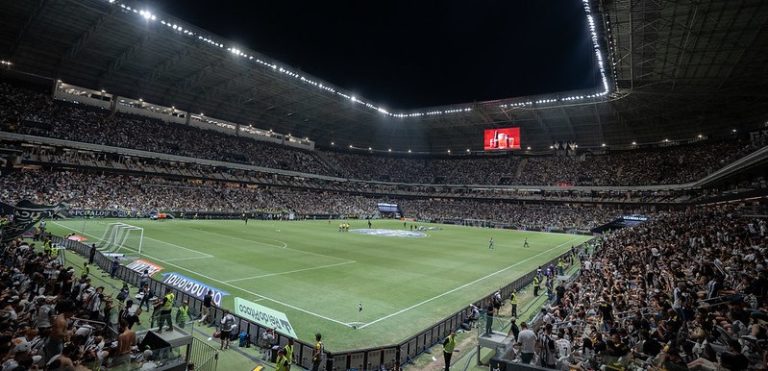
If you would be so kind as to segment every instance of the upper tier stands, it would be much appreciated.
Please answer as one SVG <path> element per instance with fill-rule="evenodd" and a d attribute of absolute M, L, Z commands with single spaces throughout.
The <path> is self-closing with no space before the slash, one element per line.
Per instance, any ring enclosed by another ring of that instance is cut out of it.
<path fill-rule="evenodd" d="M 685 183 L 697 180 L 757 148 L 753 145 L 737 141 L 709 142 L 685 146 L 627 151 L 603 155 L 581 154 L 577 156 L 462 156 L 431 158 L 307 151 L 177 124 L 171 124 L 156 120 L 54 101 L 45 95 L 0 83 L 0 130 L 84 142 L 199 158 L 247 164 L 314 174 L 366 180 L 411 183 L 444 184 L 533 185 L 648 185 Z"/>
<path fill-rule="evenodd" d="M 347 193 L 278 187 L 257 187 L 218 181 L 178 180 L 153 176 L 102 175 L 71 171 L 25 171 L 16 172 L 0 177 L 0 200 L 11 204 L 25 199 L 42 204 L 54 204 L 64 201 L 73 209 L 118 210 L 147 216 L 150 212 L 223 213 L 258 212 L 285 215 L 293 212 L 297 217 L 316 215 L 344 215 L 356 217 L 366 217 L 376 214 L 376 202 L 392 202 L 400 204 L 406 216 L 435 221 L 454 221 L 466 219 L 487 220 L 521 229 L 562 230 L 578 229 L 585 230 L 611 221 L 623 214 L 622 209 L 611 206 L 604 207 L 559 205 L 523 204 L 498 200 L 462 200 L 426 198 L 419 199 L 356 195 Z"/>

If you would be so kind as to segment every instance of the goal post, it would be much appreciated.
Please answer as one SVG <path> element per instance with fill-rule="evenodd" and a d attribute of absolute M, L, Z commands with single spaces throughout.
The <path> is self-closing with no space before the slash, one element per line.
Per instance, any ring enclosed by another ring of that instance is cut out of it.
<path fill-rule="evenodd" d="M 118 254 L 122 249 L 131 250 L 141 255 L 143 244 L 144 230 L 143 228 L 120 222 L 109 223 L 97 245 L 97 249 L 106 254 Z"/>

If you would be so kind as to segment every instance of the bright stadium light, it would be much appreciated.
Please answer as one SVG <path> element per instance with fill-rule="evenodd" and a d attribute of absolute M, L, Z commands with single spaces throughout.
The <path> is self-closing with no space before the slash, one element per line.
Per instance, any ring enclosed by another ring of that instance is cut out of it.
<path fill-rule="evenodd" d="M 350 143 L 349 148 L 353 148 L 352 143 L 351 145 Z"/>
<path fill-rule="evenodd" d="M 637 143 L 638 142 L 634 141 L 631 143 L 633 146 L 637 145 Z"/>
<path fill-rule="evenodd" d="M 331 146 L 335 146 L 335 142 L 331 142 L 331 144 L 330 142 Z"/>
<path fill-rule="evenodd" d="M 371 151 L 372 151 L 372 147 L 368 147 L 368 150 Z"/>
<path fill-rule="evenodd" d="M 606 145 L 607 144 L 603 143 L 602 142 L 601 147 L 606 147 Z"/>
<path fill-rule="evenodd" d="M 704 138 L 703 137 L 703 135 L 702 134 L 698 134 L 697 138 L 698 137 L 700 139 Z"/>
<path fill-rule="evenodd" d="M 448 148 L 447 153 L 449 153 L 450 155 L 451 151 L 450 148 L 449 150 Z"/>
<path fill-rule="evenodd" d="M 411 153 L 412 152 L 411 149 L 408 149 L 408 153 Z"/>
<path fill-rule="evenodd" d="M 389 147 L 388 152 L 392 152 L 392 149 L 390 148 Z"/>
<path fill-rule="evenodd" d="M 531 147 L 529 146 L 528 145 L 527 150 L 531 150 Z"/>
<path fill-rule="evenodd" d="M 469 153 L 470 151 L 470 149 L 466 149 L 466 152 Z"/>

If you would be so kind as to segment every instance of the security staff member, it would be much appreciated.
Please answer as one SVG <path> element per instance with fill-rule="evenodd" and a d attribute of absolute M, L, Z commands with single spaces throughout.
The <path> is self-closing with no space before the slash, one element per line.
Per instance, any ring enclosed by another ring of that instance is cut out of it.
<path fill-rule="evenodd" d="M 294 356 L 294 339 L 290 338 L 284 348 L 286 355 L 287 360 L 288 358 L 288 364 L 287 369 L 290 370 L 292 362 L 294 361 L 293 354 Z"/>
<path fill-rule="evenodd" d="M 276 371 L 288 371 L 290 366 L 290 363 L 286 355 L 286 353 L 285 349 L 279 349 L 278 354 L 275 367 L 276 367 Z"/>
<path fill-rule="evenodd" d="M 535 297 L 539 295 L 539 288 L 540 280 L 538 275 L 534 277 L 533 281 L 534 291 L 534 295 Z"/>
<path fill-rule="evenodd" d="M 313 350 L 312 359 L 312 371 L 318 371 L 322 359 L 323 349 L 322 336 L 319 332 L 315 336 L 316 342 Z"/>
<path fill-rule="evenodd" d="M 445 364 L 445 371 L 449 371 L 452 354 L 455 350 L 456 341 L 455 337 L 456 337 L 455 331 L 452 331 L 445 339 L 443 343 L 443 348 L 444 346 L 443 352 Z"/>
<path fill-rule="evenodd" d="M 171 314 L 172 309 L 175 298 L 175 296 L 170 288 L 167 288 L 164 296 L 162 300 L 158 305 L 160 306 L 159 325 L 158 332 L 162 332 L 164 322 L 168 322 L 168 331 L 173 331 L 172 323 Z"/>
<path fill-rule="evenodd" d="M 511 316 L 513 317 L 517 317 L 517 305 L 518 303 L 516 293 L 515 291 L 512 291 L 510 298 L 511 310 Z"/>

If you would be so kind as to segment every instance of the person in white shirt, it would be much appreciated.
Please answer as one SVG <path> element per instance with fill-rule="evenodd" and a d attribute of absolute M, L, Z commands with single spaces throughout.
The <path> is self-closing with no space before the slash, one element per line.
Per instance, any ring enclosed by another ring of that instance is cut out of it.
<path fill-rule="evenodd" d="M 524 364 L 530 364 L 534 358 L 535 350 L 536 339 L 536 335 L 533 331 L 529 329 L 526 322 L 522 322 L 520 325 L 521 329 L 517 339 L 518 344 L 520 345 L 521 359 Z"/>

